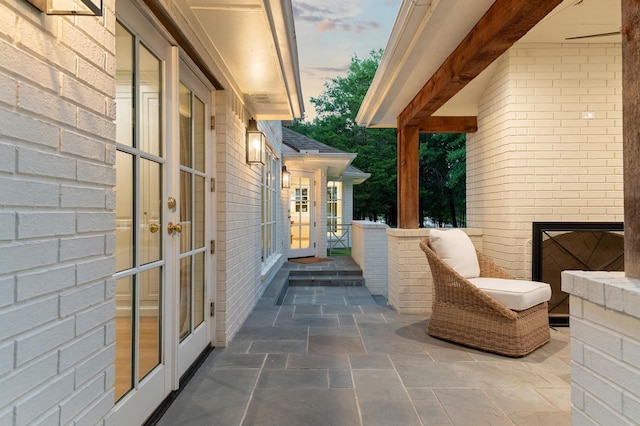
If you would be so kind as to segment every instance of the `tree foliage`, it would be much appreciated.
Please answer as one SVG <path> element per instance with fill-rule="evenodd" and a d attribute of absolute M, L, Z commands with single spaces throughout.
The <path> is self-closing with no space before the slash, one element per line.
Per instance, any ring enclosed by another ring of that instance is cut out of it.
<path fill-rule="evenodd" d="M 397 224 L 397 142 L 396 129 L 373 129 L 359 127 L 356 122 L 356 116 L 377 69 L 383 50 L 379 49 L 363 59 L 353 56 L 346 76 L 338 76 L 325 83 L 325 90 L 317 97 L 312 97 L 311 102 L 315 108 L 317 115 L 310 123 L 303 120 L 295 120 L 291 126 L 293 130 L 326 144 L 347 152 L 353 152 L 358 154 L 352 165 L 372 175 L 363 184 L 354 186 L 354 219 L 383 220 L 392 227 Z M 465 135 L 438 134 L 434 135 L 421 135 L 420 154 L 420 182 L 421 216 L 430 218 L 438 225 L 452 224 L 457 227 L 464 222 L 465 172 Z"/>
<path fill-rule="evenodd" d="M 396 146 L 396 129 L 372 129 L 359 127 L 356 122 L 356 116 L 377 69 L 382 54 L 381 50 L 371 51 L 369 56 L 363 59 L 353 56 L 346 76 L 338 76 L 325 83 L 325 90 L 317 97 L 312 97 L 311 102 L 315 108 L 317 115 L 310 124 L 297 119 L 290 128 L 314 139 L 344 151 L 358 153 L 353 166 L 372 175 L 363 184 L 354 186 L 354 219 L 384 220 L 391 225 L 396 224 L 396 165 L 397 161 Z"/>
<path fill-rule="evenodd" d="M 451 225 L 455 227 L 465 226 L 466 222 L 466 165 L 465 161 L 466 153 L 466 138 L 464 134 L 421 134 L 420 139 L 420 191 L 421 219 L 427 218 L 437 226 Z"/>

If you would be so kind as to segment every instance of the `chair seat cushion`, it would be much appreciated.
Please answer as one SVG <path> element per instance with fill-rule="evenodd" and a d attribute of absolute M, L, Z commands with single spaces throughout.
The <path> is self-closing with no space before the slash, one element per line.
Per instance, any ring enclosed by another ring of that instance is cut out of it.
<path fill-rule="evenodd" d="M 548 301 L 551 296 L 551 287 L 546 283 L 522 280 L 484 277 L 468 279 L 471 283 L 510 309 L 517 311 L 525 310 L 540 303 Z"/>

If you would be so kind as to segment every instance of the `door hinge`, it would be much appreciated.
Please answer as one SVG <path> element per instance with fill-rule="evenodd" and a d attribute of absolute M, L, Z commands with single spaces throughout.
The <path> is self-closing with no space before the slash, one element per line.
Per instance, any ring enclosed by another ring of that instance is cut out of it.
<path fill-rule="evenodd" d="M 210 317 L 214 317 L 215 309 L 215 302 L 210 302 Z"/>
<path fill-rule="evenodd" d="M 212 115 L 210 118 L 210 126 L 211 130 L 214 130 L 215 128 L 216 121 L 215 116 Z"/>
<path fill-rule="evenodd" d="M 315 241 L 313 246 L 315 247 L 313 248 L 316 248 L 316 244 Z"/>
<path fill-rule="evenodd" d="M 216 179 L 213 176 L 210 180 L 210 192 L 215 192 Z"/>
<path fill-rule="evenodd" d="M 215 240 L 211 240 L 210 243 L 210 254 L 215 254 Z"/>

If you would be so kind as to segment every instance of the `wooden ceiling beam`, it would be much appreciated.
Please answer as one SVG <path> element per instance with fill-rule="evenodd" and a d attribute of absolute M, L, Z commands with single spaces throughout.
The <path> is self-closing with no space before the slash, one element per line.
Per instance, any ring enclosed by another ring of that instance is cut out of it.
<path fill-rule="evenodd" d="M 558 5 L 562 0 L 533 1 L 529 0 L 496 0 L 486 13 L 407 106 L 398 118 L 398 124 L 403 127 L 408 126 L 418 126 L 429 117 L 492 63 Z"/>
<path fill-rule="evenodd" d="M 473 133 L 478 130 L 477 117 L 473 116 L 450 117 L 446 116 L 430 116 L 418 126 L 421 133 Z"/>

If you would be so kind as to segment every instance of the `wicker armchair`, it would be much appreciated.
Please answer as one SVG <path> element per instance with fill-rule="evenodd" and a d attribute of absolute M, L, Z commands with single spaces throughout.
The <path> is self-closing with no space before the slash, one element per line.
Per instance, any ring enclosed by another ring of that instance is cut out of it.
<path fill-rule="evenodd" d="M 433 278 L 434 291 L 432 313 L 428 326 L 428 334 L 435 337 L 507 356 L 518 357 L 526 355 L 550 340 L 547 302 L 541 303 L 522 311 L 514 311 L 508 308 L 475 286 L 445 263 L 429 246 L 428 236 L 419 243 L 428 260 Z M 480 267 L 480 277 L 514 278 L 476 250 Z"/>

